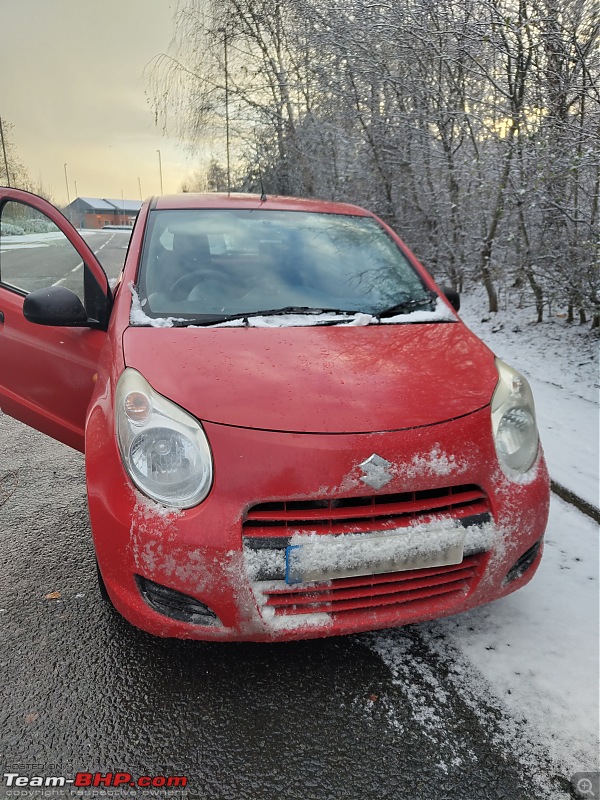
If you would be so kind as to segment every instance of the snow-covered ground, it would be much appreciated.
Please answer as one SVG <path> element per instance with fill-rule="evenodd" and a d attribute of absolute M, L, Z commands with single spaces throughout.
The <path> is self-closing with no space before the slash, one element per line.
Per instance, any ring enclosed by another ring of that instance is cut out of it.
<path fill-rule="evenodd" d="M 599 386 L 598 355 L 599 336 L 590 333 L 589 326 L 569 325 L 560 316 L 539 325 L 534 322 L 535 316 L 531 306 L 524 308 L 512 307 L 493 315 L 486 313 L 485 297 L 481 291 L 463 298 L 462 318 L 498 356 L 525 374 L 533 389 L 542 441 L 552 478 L 594 505 L 599 507 L 599 435 L 598 390 Z"/>
<path fill-rule="evenodd" d="M 553 495 L 544 556 L 538 574 L 524 589 L 495 603 L 452 618 L 417 626 L 411 631 L 448 666 L 450 679 L 457 691 L 476 713 L 488 717 L 490 705 L 499 712 L 502 722 L 497 737 L 500 748 L 517 754 L 527 774 L 539 777 L 540 797 L 556 800 L 571 797 L 567 783 L 575 773 L 598 771 L 599 686 L 598 585 L 599 535 L 595 522 Z M 495 315 L 487 314 L 483 292 L 463 297 L 462 318 L 499 356 L 528 376 L 534 390 L 541 435 L 552 477 L 598 507 L 598 339 L 587 327 L 567 326 L 560 317 L 537 326 L 531 309 L 510 308 Z M 363 641 L 383 658 L 400 686 L 409 686 L 412 673 L 424 670 L 423 662 L 413 656 L 407 632 L 401 629 L 367 635 Z M 438 676 L 430 671 L 426 681 L 433 687 L 436 704 L 414 706 L 441 742 L 452 738 L 451 723 L 444 717 L 444 696 Z M 563 776 L 562 789 L 541 774 Z M 446 759 L 443 770 L 460 770 L 460 765 Z"/>
<path fill-rule="evenodd" d="M 0 252 L 17 249 L 28 249 L 44 247 L 56 242 L 60 242 L 65 239 L 64 235 L 58 230 L 50 232 L 13 235 L 1 237 Z"/>

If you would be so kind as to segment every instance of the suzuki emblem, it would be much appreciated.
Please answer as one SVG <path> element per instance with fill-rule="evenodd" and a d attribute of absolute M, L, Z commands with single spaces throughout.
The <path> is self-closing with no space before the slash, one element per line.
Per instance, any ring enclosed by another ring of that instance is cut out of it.
<path fill-rule="evenodd" d="M 382 489 L 393 477 L 388 470 L 393 465 L 375 453 L 359 465 L 364 475 L 359 479 L 374 489 Z"/>

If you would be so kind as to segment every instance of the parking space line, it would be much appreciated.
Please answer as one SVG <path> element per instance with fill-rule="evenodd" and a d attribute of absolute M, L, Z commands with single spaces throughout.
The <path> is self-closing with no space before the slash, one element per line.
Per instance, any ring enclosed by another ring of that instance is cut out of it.
<path fill-rule="evenodd" d="M 68 279 L 69 275 L 67 275 L 62 278 L 56 281 L 51 285 L 53 286 L 58 286 L 62 284 Z M 70 274 L 77 272 L 77 271 L 83 267 L 83 262 L 80 262 L 77 266 L 70 270 Z"/>

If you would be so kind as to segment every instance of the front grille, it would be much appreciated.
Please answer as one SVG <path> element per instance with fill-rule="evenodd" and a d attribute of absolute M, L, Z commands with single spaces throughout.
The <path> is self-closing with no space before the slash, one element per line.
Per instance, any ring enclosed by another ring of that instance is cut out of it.
<path fill-rule="evenodd" d="M 449 566 L 359 577 L 335 579 L 325 584 L 305 585 L 297 588 L 271 582 L 257 583 L 253 586 L 265 617 L 273 615 L 280 617 L 324 613 L 334 617 L 360 611 L 405 606 L 421 601 L 438 601 L 445 602 L 470 593 L 477 584 L 487 561 L 487 553 L 480 553 L 465 558 L 460 564 Z"/>
<path fill-rule="evenodd" d="M 266 619 L 295 617 L 298 621 L 309 615 L 325 614 L 332 618 L 364 612 L 404 607 L 424 601 L 441 607 L 473 591 L 480 579 L 488 559 L 491 514 L 487 496 L 479 486 L 469 484 L 422 491 L 346 498 L 265 502 L 251 507 L 243 518 L 243 542 L 247 571 L 262 615 Z M 464 558 L 460 564 L 354 577 L 338 578 L 325 582 L 290 585 L 285 582 L 286 566 L 286 549 L 294 537 L 316 535 L 369 534 L 424 524 L 434 520 L 463 525 L 467 530 Z"/>
<path fill-rule="evenodd" d="M 338 534 L 381 531 L 426 522 L 432 518 L 447 517 L 459 520 L 483 514 L 489 514 L 489 503 L 483 490 L 475 485 L 461 485 L 422 491 L 359 497 L 294 501 L 280 501 L 260 503 L 247 510 L 243 523 L 243 535 L 253 539 L 278 537 L 284 539 L 296 533 Z"/>

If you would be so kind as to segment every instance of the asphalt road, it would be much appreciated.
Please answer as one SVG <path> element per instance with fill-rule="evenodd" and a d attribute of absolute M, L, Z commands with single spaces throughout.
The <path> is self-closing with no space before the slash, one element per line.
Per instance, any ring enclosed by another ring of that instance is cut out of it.
<path fill-rule="evenodd" d="M 187 776 L 186 790 L 81 789 L 83 798 L 185 798 L 189 800 L 442 800 L 542 800 L 516 757 L 494 743 L 505 722 L 493 704 L 475 711 L 458 694 L 450 677 L 452 663 L 428 647 L 415 625 L 398 633 L 414 671 L 406 682 L 398 682 L 370 646 L 370 635 L 277 645 L 213 644 L 155 639 L 129 625 L 99 598 L 86 504 L 83 456 L 0 414 L 0 787 L 0 797 L 71 798 L 75 789 L 18 789 L 7 787 L 4 773 L 72 777 L 78 772 L 127 772 L 133 775 Z M 90 242 L 113 276 L 119 270 L 127 242 L 126 233 L 110 232 L 89 235 Z M 443 706 L 444 730 L 437 731 L 422 709 L 439 707 L 439 686 L 447 696 Z M 426 677 L 430 670 L 437 676 L 435 688 Z"/>
<path fill-rule="evenodd" d="M 2 242 L 2 249 L 0 255 L 0 265 L 3 281 L 28 291 L 46 287 L 52 284 L 65 286 L 83 297 L 83 275 L 82 262 L 77 252 L 64 236 L 56 234 L 56 238 L 43 234 L 28 236 L 25 243 L 17 243 L 14 237 L 5 237 Z M 130 233 L 125 231 L 82 231 L 84 239 L 100 259 L 109 277 L 115 278 L 123 264 Z"/>

